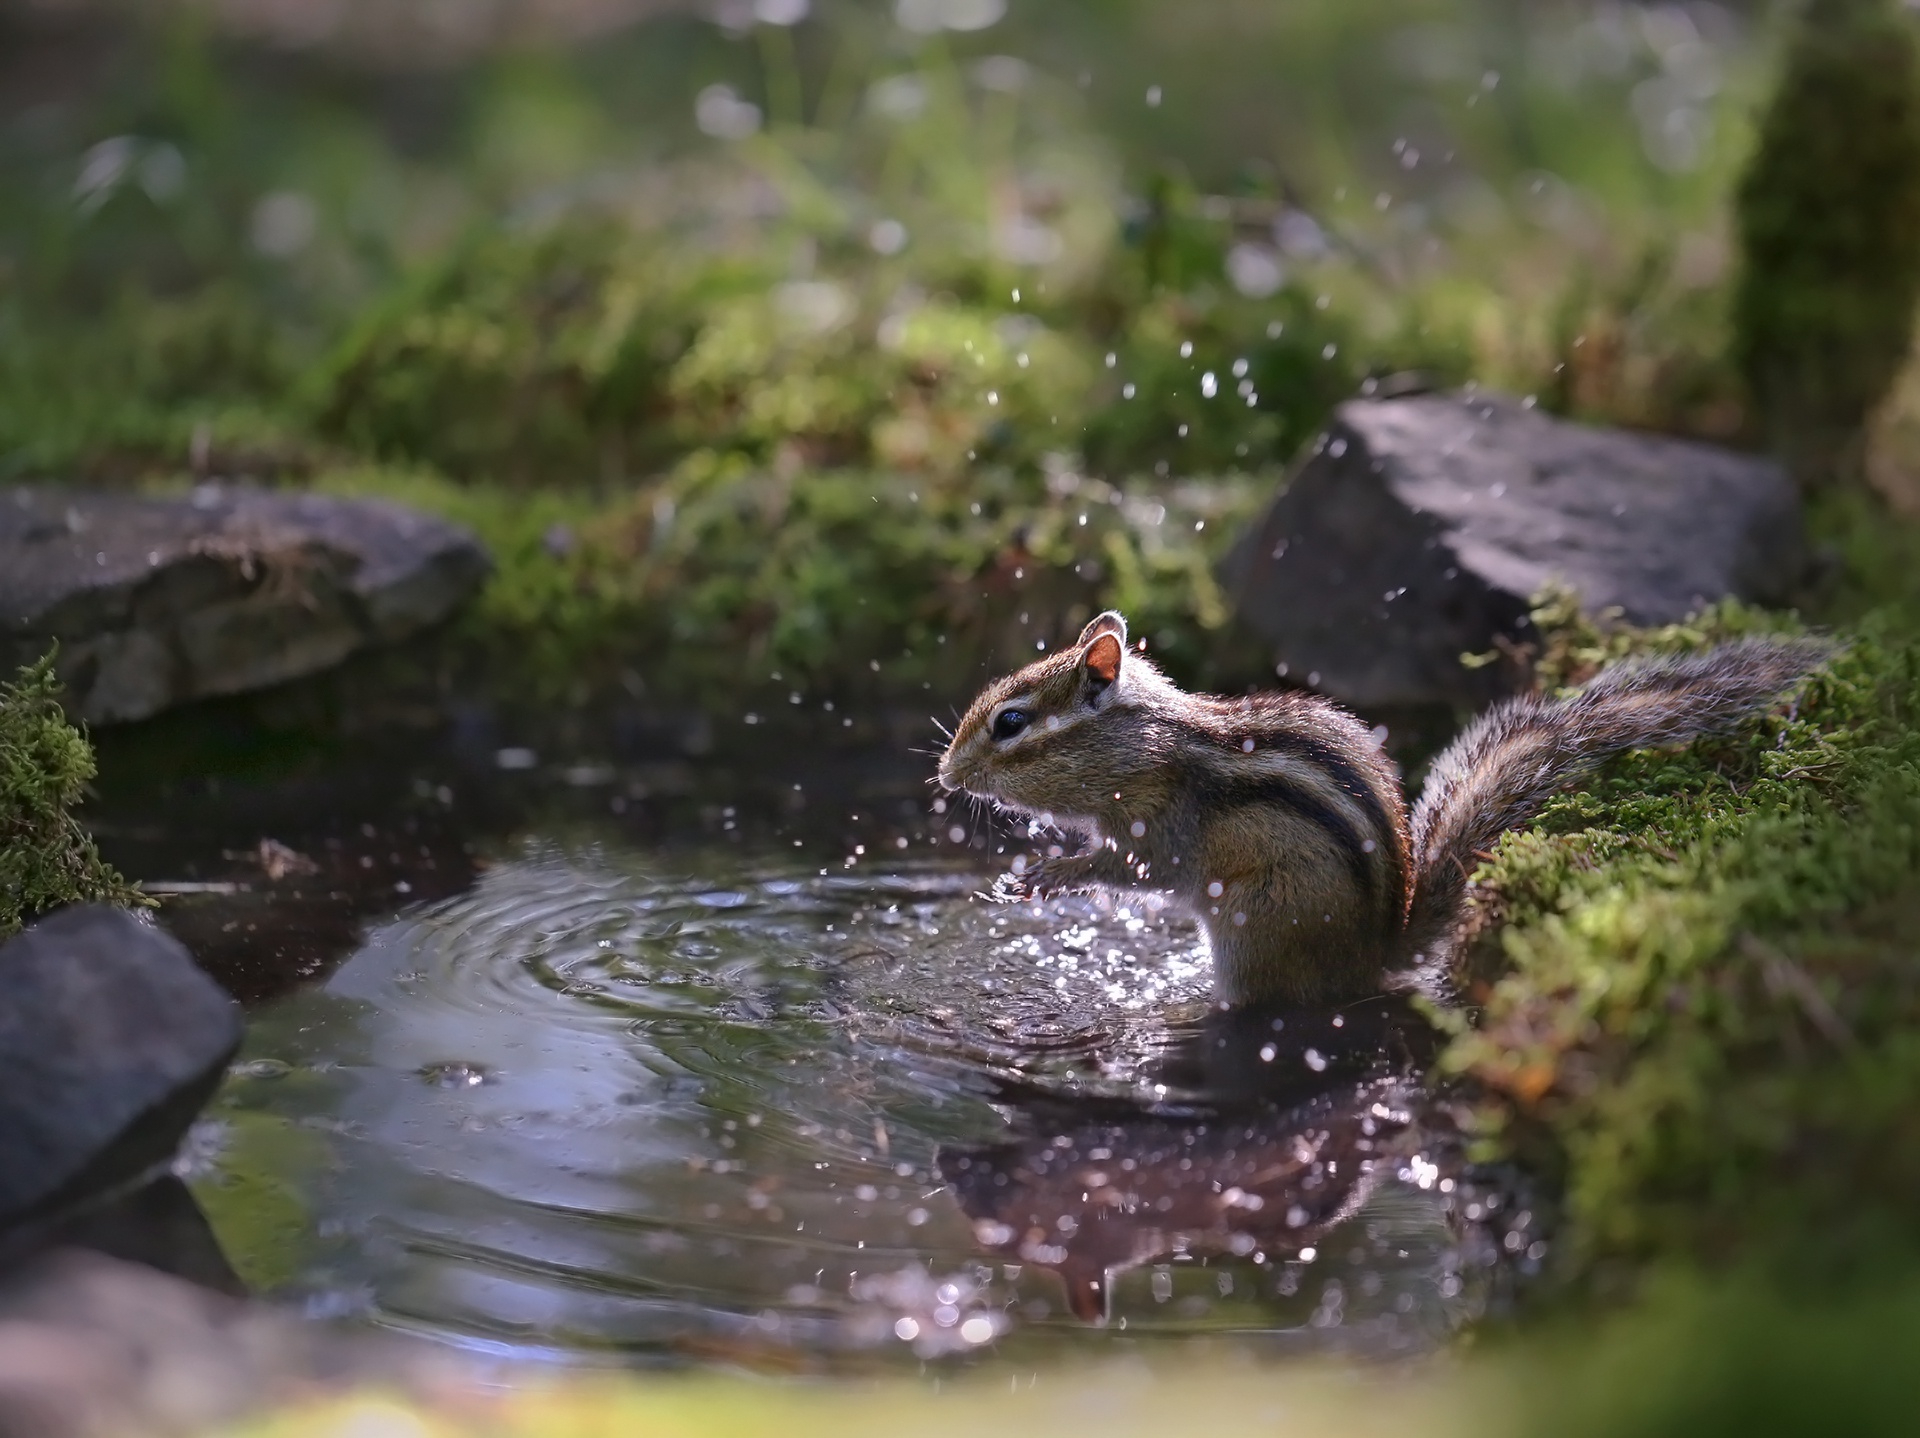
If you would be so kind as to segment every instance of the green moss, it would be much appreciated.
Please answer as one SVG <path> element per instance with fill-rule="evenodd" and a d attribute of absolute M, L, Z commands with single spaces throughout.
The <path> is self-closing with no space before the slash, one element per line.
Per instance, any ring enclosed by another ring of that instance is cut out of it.
<path fill-rule="evenodd" d="M 1794 1260 L 1871 1263 L 1895 1246 L 1920 1253 L 1910 1200 L 1914 1182 L 1911 1114 L 1920 1111 L 1920 986 L 1914 983 L 1912 946 L 1884 916 L 1920 879 L 1920 643 L 1876 618 L 1793 700 L 1737 734 L 1676 753 L 1633 753 L 1614 762 L 1590 785 L 1556 800 L 1533 827 L 1505 838 L 1475 879 L 1483 905 L 1507 919 L 1495 964 L 1480 954 L 1479 1022 L 1456 1036 L 1445 1065 L 1489 1096 L 1479 1114 L 1488 1136 L 1565 1175 L 1568 1272 L 1591 1275 L 1610 1260 L 1673 1257 L 1713 1261 L 1762 1252 Z M 1578 678 L 1619 652 L 1690 648 L 1779 623 L 1726 605 L 1686 627 L 1606 636 L 1555 607 L 1538 616 L 1552 637 L 1542 672 L 1548 684 Z"/>
<path fill-rule="evenodd" d="M 1318 308 L 1313 296 L 1290 288 L 1261 303 L 1211 292 L 1162 294 L 1138 307 L 1116 344 L 1113 378 L 1103 404 L 1088 420 L 1084 451 L 1095 471 L 1112 474 L 1151 469 L 1160 474 L 1212 473 L 1288 461 L 1321 425 L 1334 405 L 1352 395 L 1370 368 L 1352 319 Z M 1381 368 L 1414 367 L 1404 353 L 1393 355 Z"/>
<path fill-rule="evenodd" d="M 0 307 L 0 477 L 100 478 L 178 468 L 196 459 L 228 466 L 284 468 L 300 461 L 307 442 L 281 410 L 297 369 L 292 350 L 258 299 L 233 286 L 220 284 L 171 299 L 131 290 L 87 325 L 29 312 L 23 305 Z"/>
<path fill-rule="evenodd" d="M 328 1156 L 318 1134 L 291 1121 L 268 1114 L 238 1110 L 229 1104 L 220 1119 L 223 1145 L 212 1170 L 194 1175 L 193 1194 L 219 1238 L 221 1250 L 248 1288 L 265 1293 L 298 1279 L 316 1239 L 307 1192 L 326 1175 Z"/>
<path fill-rule="evenodd" d="M 139 903 L 138 892 L 100 859 L 95 845 L 72 814 L 95 772 L 92 751 L 84 735 L 67 721 L 59 705 L 51 656 L 25 668 L 12 682 L 0 684 L 0 939 L 12 934 L 33 917 L 59 906 L 82 902 Z"/>
<path fill-rule="evenodd" d="M 460 620 L 455 639 L 492 680 L 511 690 L 561 696 L 613 682 L 631 668 L 665 691 L 724 691 L 762 682 L 773 669 L 802 686 L 966 697 L 978 684 L 983 664 L 1017 662 L 1040 638 L 1055 642 L 1105 604 L 1124 605 L 1162 658 L 1196 683 L 1232 654 L 1219 641 L 1230 614 L 1211 571 L 1223 543 L 1266 494 L 1254 477 L 1126 490 L 1063 469 L 1025 474 L 1002 466 L 950 475 L 866 469 L 806 470 L 701 450 L 639 493 L 528 489 L 497 483 L 454 483 L 430 471 L 375 468 L 327 471 L 315 482 L 334 493 L 375 494 L 445 516 L 471 528 L 495 555 L 495 575 Z"/>
<path fill-rule="evenodd" d="M 843 217 L 792 215 L 742 253 L 686 237 L 640 237 L 609 221 L 575 218 L 546 231 L 477 241 L 370 313 L 311 381 L 317 427 L 330 441 L 375 459 L 430 464 L 458 478 L 568 483 L 634 480 L 701 453 L 802 466 L 954 474 L 973 464 L 1035 469 L 1048 454 L 1079 454 L 1101 475 L 1197 473 L 1284 461 L 1369 369 L 1359 331 L 1295 287 L 1256 303 L 1219 295 L 1225 234 L 1213 237 L 1211 283 L 1191 293 L 1146 285 L 1152 252 L 1093 252 L 1094 274 L 1075 289 L 1017 303 L 989 259 L 941 250 L 890 264 L 836 246 Z M 770 264 L 781 234 L 822 258 L 798 279 Z"/>
<path fill-rule="evenodd" d="M 530 235 L 511 234 L 475 239 L 371 309 L 308 382 L 318 432 L 369 458 L 433 464 L 456 476 L 575 483 L 642 470 L 665 453 L 666 380 L 670 365 L 689 343 L 697 312 L 729 278 L 725 273 L 700 272 L 610 223 L 589 219 Z"/>
<path fill-rule="evenodd" d="M 1911 18 L 1895 0 L 1810 0 L 1788 52 L 1778 90 L 1761 124 L 1758 145 L 1739 191 L 1736 210 L 1742 266 L 1734 312 L 1735 352 L 1774 444 L 1809 487 L 1858 475 L 1860 432 L 1907 357 L 1920 285 L 1920 47 Z"/>
<path fill-rule="evenodd" d="M 783 454 L 809 465 L 885 465 L 903 470 L 953 474 L 973 461 L 1033 463 L 1049 448 L 1072 448 L 1086 405 L 1092 366 L 1085 338 L 1059 332 L 1031 315 L 1006 314 L 941 298 L 885 302 L 830 279 L 781 283 L 716 308 L 671 378 L 679 430 L 691 447 L 767 460 Z"/>

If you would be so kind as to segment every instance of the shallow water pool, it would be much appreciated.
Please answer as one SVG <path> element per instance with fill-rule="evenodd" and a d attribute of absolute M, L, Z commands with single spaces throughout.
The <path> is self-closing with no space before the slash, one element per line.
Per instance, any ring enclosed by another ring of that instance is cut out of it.
<path fill-rule="evenodd" d="M 1192 1333 L 1394 1352 L 1430 1346 L 1484 1306 L 1506 1243 L 1499 1192 L 1470 1187 L 1406 1064 L 1339 1014 L 1271 1016 L 1244 1033 L 1209 1017 L 1206 955 L 1192 925 L 1153 908 L 1084 901 L 1005 907 L 978 902 L 979 865 L 931 863 L 868 873 L 726 854 L 662 857 L 614 845 L 525 838 L 485 862 L 471 890 L 373 922 L 353 954 L 323 981 L 263 1005 L 214 1114 L 195 1184 L 234 1255 L 310 1305 L 504 1352 L 823 1363 L 890 1354 L 920 1358 Z M 239 1215 L 264 1183 L 290 1198 L 275 1229 Z"/>
<path fill-rule="evenodd" d="M 1146 899 L 995 906 L 978 898 L 1018 839 L 939 803 L 907 736 L 862 732 L 822 706 L 817 732 L 615 715 L 599 725 L 474 713 L 404 744 L 353 742 L 251 767 L 159 769 L 109 748 L 96 823 L 115 862 L 176 892 L 161 917 L 249 1006 L 249 1039 L 182 1165 L 227 1254 L 249 1285 L 322 1314 L 415 1331 L 472 1349 L 572 1361 L 724 1363 L 813 1372 L 906 1362 L 1028 1364 L 1047 1352 L 1187 1344 L 1399 1354 L 1428 1349 L 1493 1305 L 1545 1252 L 1540 1221 L 1511 1176 L 1474 1173 L 1422 1073 L 1431 1034 L 1397 1004 L 1260 1015 L 1214 1013 L 1198 929 Z"/>

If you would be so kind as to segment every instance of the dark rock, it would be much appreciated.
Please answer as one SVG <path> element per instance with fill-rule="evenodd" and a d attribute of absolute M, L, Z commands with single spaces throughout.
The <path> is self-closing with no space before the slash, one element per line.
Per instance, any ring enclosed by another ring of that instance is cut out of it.
<path fill-rule="evenodd" d="M 0 1227 L 53 1213 L 122 1187 L 164 1165 L 219 1082 L 243 1034 L 238 1008 L 175 940 L 121 909 L 83 905 L 61 911 L 34 924 L 0 947 L 0 1174 Z"/>
<path fill-rule="evenodd" d="M 139 719 L 190 699 L 257 689 L 328 668 L 363 647 L 397 641 L 445 619 L 482 583 L 490 564 L 474 538 L 453 525 L 376 501 L 206 485 L 187 496 L 167 498 L 26 488 L 0 493 L 0 660 L 21 664 L 60 643 L 60 670 L 77 717 L 98 723 Z"/>
<path fill-rule="evenodd" d="M 212 1291 L 242 1297 L 246 1288 L 229 1261 L 208 1219 L 185 1182 L 170 1171 L 139 1188 L 38 1224 L 28 1224 L 0 1233 L 0 1275 L 52 1253 L 70 1249 L 85 1250 L 130 1263 L 138 1263 Z"/>
<path fill-rule="evenodd" d="M 1221 575 L 1245 626 L 1268 641 L 1293 676 L 1357 706 L 1481 706 L 1523 682 L 1525 664 L 1507 661 L 1470 670 L 1460 656 L 1500 650 L 1515 656 L 1530 639 L 1529 601 L 1550 580 L 1568 584 L 1592 613 L 1615 609 L 1636 625 L 1673 622 L 1724 596 L 1775 604 L 1792 594 L 1807 565 L 1798 502 L 1791 480 L 1772 462 L 1698 443 L 1583 426 L 1552 418 L 1508 398 L 1482 394 L 1431 394 L 1344 403 L 1310 457 L 1224 564 Z"/>

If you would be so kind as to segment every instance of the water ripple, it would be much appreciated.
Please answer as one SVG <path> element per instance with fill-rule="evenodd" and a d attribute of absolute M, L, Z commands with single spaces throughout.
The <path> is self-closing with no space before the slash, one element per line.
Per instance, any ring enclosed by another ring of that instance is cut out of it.
<path fill-rule="evenodd" d="M 1042 1146 L 1096 1133 L 1104 1155 L 1130 1131 L 1124 1103 L 1169 1097 L 1159 1060 L 1208 1011 L 1206 955 L 1192 928 L 1151 907 L 1079 901 L 1005 908 L 974 901 L 979 873 L 936 864 L 871 875 L 719 860 L 695 873 L 658 867 L 642 853 L 533 843 L 487 868 L 471 891 L 380 923 L 329 981 L 260 1012 L 222 1110 L 305 1136 L 300 1183 L 313 1220 L 279 1257 L 307 1289 L 370 1294 L 374 1317 L 469 1342 L 571 1351 L 708 1352 L 702 1345 L 892 1346 L 905 1357 L 1077 1333 L 1049 1264 L 1067 1274 L 1072 1231 L 1033 1246 L 1005 1221 L 1035 1165 L 1020 1156 L 1023 1130 Z M 1462 1280 L 1463 1227 L 1423 1156 L 1425 1187 L 1376 1178 L 1315 1200 L 1314 1235 L 1361 1225 L 1365 1262 L 1342 1273 L 1339 1328 L 1412 1334 L 1452 1324 L 1473 1296 Z M 1116 1303 L 1136 1330 L 1309 1332 L 1330 1327 L 1312 1250 L 1299 1238 L 1210 1251 L 1200 1240 L 1120 1263 Z M 1382 1127 L 1359 1108 L 1337 1118 L 1360 1149 L 1419 1146 L 1404 1120 Z M 1049 1140 L 1047 1103 L 1123 1105 Z M 1273 1152 L 1304 1152 L 1283 1125 L 1259 1137 Z M 1184 1144 L 1161 1117 L 1152 1120 L 1156 1153 Z M 985 1165 L 950 1184 L 957 1153 Z"/>

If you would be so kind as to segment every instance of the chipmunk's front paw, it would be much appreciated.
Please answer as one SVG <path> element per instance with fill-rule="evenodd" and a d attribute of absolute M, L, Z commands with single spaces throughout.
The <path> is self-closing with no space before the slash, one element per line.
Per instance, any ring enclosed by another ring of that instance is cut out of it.
<path fill-rule="evenodd" d="M 999 875 L 989 890 L 982 896 L 991 902 L 1001 904 L 1014 904 L 1027 902 L 1042 896 L 1032 888 L 1027 872 L 1008 871 Z"/>
<path fill-rule="evenodd" d="M 997 903 L 1020 903 L 1047 899 L 1069 893 L 1087 890 L 1093 881 L 1083 856 L 1060 856 L 1044 858 L 1027 858 L 1024 867 L 1001 874 L 985 897 Z"/>
<path fill-rule="evenodd" d="M 1091 879 L 1085 859 L 1081 856 L 1059 856 L 1030 861 L 1025 871 L 1018 878 L 1031 898 L 1046 899 L 1070 893 L 1084 891 L 1090 887 Z"/>

